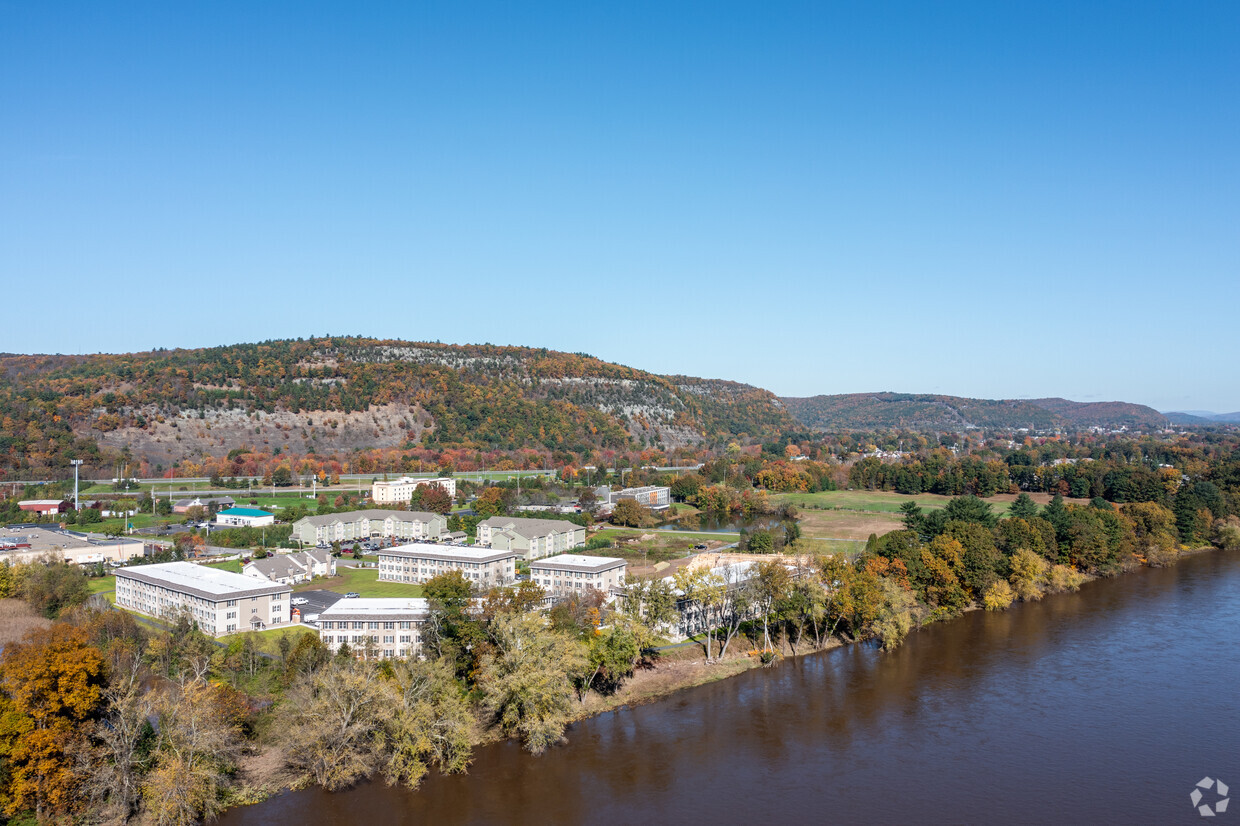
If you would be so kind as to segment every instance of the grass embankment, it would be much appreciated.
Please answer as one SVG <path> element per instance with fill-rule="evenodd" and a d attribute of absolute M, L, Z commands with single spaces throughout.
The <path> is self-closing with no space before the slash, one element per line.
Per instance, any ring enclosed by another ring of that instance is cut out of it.
<path fill-rule="evenodd" d="M 343 594 L 356 591 L 361 597 L 422 597 L 422 588 L 420 584 L 378 581 L 378 569 L 372 568 L 361 569 L 349 568 L 338 564 L 336 577 L 317 578 L 311 581 L 294 586 L 294 591 L 323 590 Z"/>
<path fill-rule="evenodd" d="M 727 659 L 709 664 L 704 661 L 701 647 L 696 645 L 660 653 L 653 667 L 639 669 L 612 695 L 588 694 L 573 716 L 573 720 L 580 720 L 625 706 L 651 702 L 681 690 L 730 678 L 761 664 L 757 658 L 748 656 L 741 640 L 734 640 Z"/>
<path fill-rule="evenodd" d="M 872 533 L 880 535 L 903 528 L 903 523 L 899 508 L 906 502 L 915 502 L 925 511 L 941 510 L 955 497 L 928 493 L 908 495 L 891 492 L 848 490 L 779 494 L 772 497 L 777 504 L 793 504 L 801 511 L 799 521 L 804 535 L 814 538 L 864 540 Z M 996 516 L 1001 517 L 1007 513 L 1016 497 L 1012 494 L 1003 494 L 986 498 Z M 1052 497 L 1047 494 L 1030 494 L 1039 505 L 1045 505 Z M 1087 504 L 1088 500 L 1069 499 L 1064 501 Z"/>

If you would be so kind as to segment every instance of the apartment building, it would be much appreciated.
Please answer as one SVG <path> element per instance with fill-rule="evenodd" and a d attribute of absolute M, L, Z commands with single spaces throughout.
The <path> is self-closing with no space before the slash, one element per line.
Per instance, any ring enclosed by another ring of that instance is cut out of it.
<path fill-rule="evenodd" d="M 622 499 L 632 499 L 648 509 L 656 511 L 668 508 L 671 504 L 670 487 L 662 486 L 646 486 L 625 488 L 616 491 L 605 485 L 595 489 L 596 498 L 605 509 L 610 510 Z"/>
<path fill-rule="evenodd" d="M 532 583 L 539 585 L 553 598 L 563 597 L 573 593 L 582 594 L 588 588 L 592 587 L 606 594 L 614 587 L 624 587 L 627 562 L 623 558 L 597 557 L 572 554 L 562 554 L 529 563 Z"/>
<path fill-rule="evenodd" d="M 290 622 L 291 587 L 285 584 L 261 583 L 240 574 L 185 562 L 171 562 L 118 569 L 116 573 L 116 604 L 123 608 L 157 618 L 173 616 L 183 611 L 188 613 L 205 633 L 218 635 L 283 626 Z"/>
<path fill-rule="evenodd" d="M 436 484 L 443 488 L 453 498 L 456 494 L 456 480 L 450 477 L 432 478 L 419 478 L 403 477 L 397 480 L 385 481 L 376 481 L 372 483 L 371 499 L 376 504 L 407 504 L 411 502 L 414 493 L 420 485 Z"/>
<path fill-rule="evenodd" d="M 476 544 L 498 549 L 518 551 L 528 561 L 565 552 L 586 545 L 586 531 L 584 527 L 564 520 L 548 520 L 495 516 L 480 522 L 477 528 Z"/>
<path fill-rule="evenodd" d="M 407 541 L 437 540 L 447 531 L 447 518 L 443 515 L 427 512 L 369 509 L 360 511 L 304 517 L 293 524 L 292 539 L 303 545 L 328 545 L 332 543 L 365 540 L 376 538 L 391 538 Z"/>
<path fill-rule="evenodd" d="M 378 550 L 379 581 L 417 583 L 424 582 L 437 575 L 457 569 L 480 589 L 508 585 L 515 580 L 515 563 L 522 555 L 515 551 L 495 549 L 478 546 L 453 546 L 422 543 L 413 543 Z"/>
<path fill-rule="evenodd" d="M 429 615 L 428 600 L 417 598 L 354 598 L 339 600 L 318 615 L 319 638 L 331 652 L 336 653 L 343 644 L 347 644 L 355 655 L 382 658 L 421 656 L 422 630 Z"/>
<path fill-rule="evenodd" d="M 263 559 L 255 559 L 245 565 L 242 570 L 243 575 L 260 580 L 291 585 L 306 581 L 318 576 L 334 576 L 336 572 L 336 561 L 329 550 L 324 549 L 273 555 Z"/>

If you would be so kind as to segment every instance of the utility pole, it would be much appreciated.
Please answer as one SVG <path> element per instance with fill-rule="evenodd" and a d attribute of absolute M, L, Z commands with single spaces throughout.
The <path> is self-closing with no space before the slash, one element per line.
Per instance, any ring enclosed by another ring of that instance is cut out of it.
<path fill-rule="evenodd" d="M 74 473 L 75 477 L 74 482 L 74 507 L 75 511 L 79 510 L 79 467 L 83 464 L 83 460 L 79 459 L 72 459 L 70 462 L 74 469 Z"/>

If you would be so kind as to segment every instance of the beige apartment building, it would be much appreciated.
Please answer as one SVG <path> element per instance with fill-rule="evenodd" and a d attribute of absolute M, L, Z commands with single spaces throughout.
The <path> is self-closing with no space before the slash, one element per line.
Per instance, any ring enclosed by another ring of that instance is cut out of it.
<path fill-rule="evenodd" d="M 418 583 L 424 582 L 437 575 L 457 569 L 480 589 L 511 584 L 515 579 L 515 562 L 521 556 L 518 552 L 474 546 L 463 547 L 420 543 L 413 543 L 378 550 L 379 581 Z"/>
<path fill-rule="evenodd" d="M 215 636 L 238 632 L 284 626 L 290 622 L 291 587 L 285 584 L 262 583 L 240 574 L 185 562 L 174 562 L 121 568 L 116 571 L 116 604 L 123 608 L 157 618 L 171 617 L 183 611 L 187 612 L 204 632 Z"/>
<path fill-rule="evenodd" d="M 422 632 L 429 613 L 428 600 L 417 598 L 354 598 L 341 599 L 320 613 L 317 620 L 320 639 L 332 653 L 337 652 L 342 644 L 348 644 L 355 655 L 362 656 L 369 654 L 375 658 L 416 657 L 421 655 Z"/>
<path fill-rule="evenodd" d="M 292 539 L 303 545 L 328 545 L 333 542 L 360 541 L 376 538 L 391 538 L 408 541 L 433 540 L 447 532 L 447 518 L 443 515 L 427 512 L 369 509 L 360 511 L 304 517 L 293 523 Z"/>
<path fill-rule="evenodd" d="M 619 558 L 586 556 L 574 554 L 562 554 L 529 563 L 532 583 L 539 585 L 552 597 L 561 597 L 573 593 L 581 594 L 591 587 L 606 594 L 613 588 L 621 588 L 625 585 L 626 561 Z"/>
<path fill-rule="evenodd" d="M 436 484 L 445 489 L 449 496 L 456 497 L 456 480 L 450 477 L 432 478 L 419 478 L 403 477 L 397 480 L 385 481 L 376 481 L 372 483 L 371 500 L 376 504 L 409 504 L 417 487 L 423 485 Z"/>
<path fill-rule="evenodd" d="M 500 549 L 517 551 L 528 561 L 564 552 L 584 545 L 586 541 L 586 529 L 571 522 L 559 520 L 535 519 L 495 516 L 480 522 L 477 528 L 477 544 Z"/>

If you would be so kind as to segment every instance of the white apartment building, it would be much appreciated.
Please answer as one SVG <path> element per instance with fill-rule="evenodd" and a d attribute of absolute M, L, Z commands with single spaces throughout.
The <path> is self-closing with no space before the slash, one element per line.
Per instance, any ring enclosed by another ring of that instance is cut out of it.
<path fill-rule="evenodd" d="M 586 528 L 567 521 L 520 518 L 501 516 L 495 516 L 478 523 L 476 541 L 478 545 L 520 552 L 525 559 L 532 560 L 564 552 L 584 545 L 586 541 Z"/>
<path fill-rule="evenodd" d="M 420 656 L 424 625 L 429 615 L 428 601 L 420 598 L 355 598 L 339 600 L 319 614 L 318 621 L 320 640 L 334 654 L 346 642 L 355 655 L 371 654 L 377 658 Z"/>
<path fill-rule="evenodd" d="M 393 538 L 408 541 L 435 540 L 447 531 L 447 518 L 443 515 L 427 512 L 368 509 L 359 511 L 303 517 L 294 523 L 291 538 L 303 545 L 328 545 L 333 542 L 368 540 L 374 538 Z"/>
<path fill-rule="evenodd" d="M 385 481 L 376 481 L 372 483 L 371 499 L 376 504 L 409 504 L 417 487 L 421 485 L 436 484 L 445 489 L 449 496 L 456 497 L 456 480 L 450 477 L 432 478 L 419 478 L 403 477 L 397 480 Z"/>
<path fill-rule="evenodd" d="M 185 610 L 205 633 L 218 635 L 283 626 L 290 622 L 291 587 L 285 584 L 261 583 L 240 574 L 185 562 L 166 563 L 122 568 L 116 571 L 116 604 L 123 608 L 157 618 L 171 617 Z"/>
<path fill-rule="evenodd" d="M 623 558 L 597 557 L 572 554 L 562 554 L 529 563 L 532 583 L 539 585 L 552 597 L 561 597 L 572 593 L 583 594 L 587 588 L 592 587 L 606 594 L 614 587 L 620 588 L 624 587 L 627 562 Z"/>
<path fill-rule="evenodd" d="M 626 488 L 618 490 L 614 490 L 607 486 L 602 486 L 594 490 L 598 501 L 604 508 L 610 510 L 622 499 L 633 499 L 643 506 L 651 510 L 662 510 L 668 508 L 671 503 L 670 487 L 664 486 L 647 486 Z"/>
<path fill-rule="evenodd" d="M 424 543 L 413 543 L 378 550 L 379 581 L 418 583 L 424 582 L 437 575 L 457 569 L 480 589 L 508 585 L 515 580 L 515 563 L 521 556 L 519 552 L 475 546 L 449 546 Z"/>

